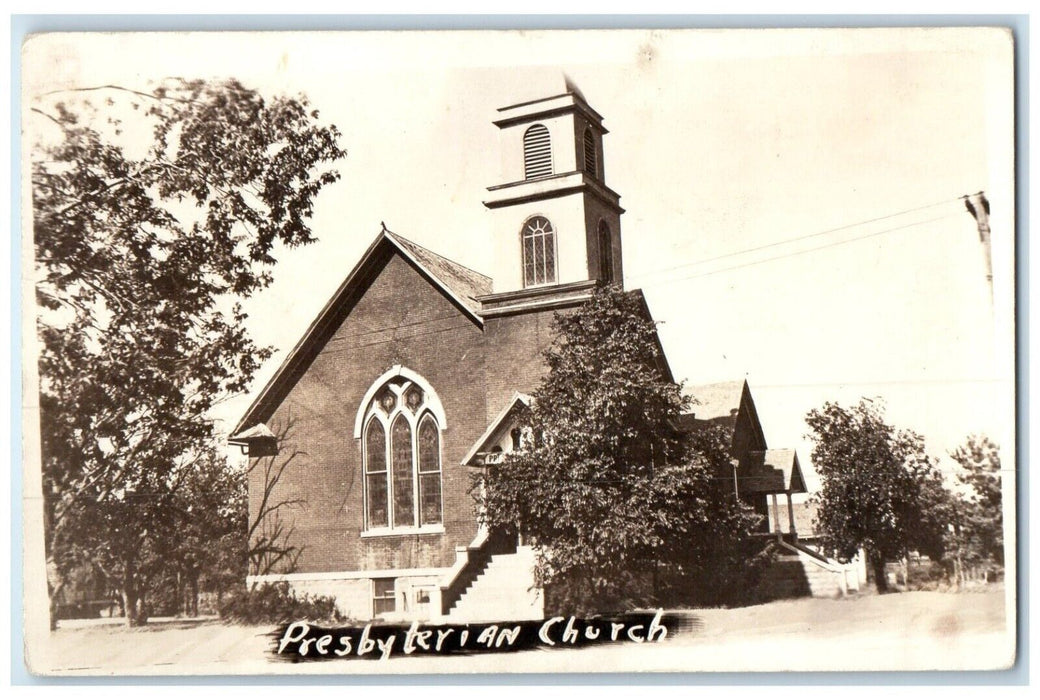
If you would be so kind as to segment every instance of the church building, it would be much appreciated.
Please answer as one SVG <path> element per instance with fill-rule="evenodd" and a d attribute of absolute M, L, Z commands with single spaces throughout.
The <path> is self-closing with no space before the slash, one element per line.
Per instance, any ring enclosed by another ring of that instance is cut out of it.
<path fill-rule="evenodd" d="M 274 501 L 291 500 L 296 506 L 279 514 L 299 554 L 292 571 L 270 571 L 249 581 L 288 581 L 297 592 L 334 596 L 341 611 L 352 619 L 515 620 L 542 618 L 542 595 L 531 574 L 535 554 L 532 548 L 493 541 L 481 527 L 471 491 L 472 476 L 518 444 L 517 425 L 543 375 L 542 353 L 551 343 L 552 315 L 578 308 L 598 285 L 624 282 L 620 196 L 607 185 L 603 152 L 604 120 L 572 85 L 564 93 L 499 109 L 493 123 L 501 135 L 502 179 L 486 191 L 495 271 L 490 278 L 383 228 L 235 427 L 231 441 L 264 467 L 250 471 L 250 517 Z M 806 491 L 794 451 L 773 465 L 746 382 L 691 389 L 698 402 L 687 424 L 722 422 L 733 432 L 734 487 L 761 513 L 777 512 L 775 495 Z M 266 482 L 276 464 L 293 455 L 276 485 Z M 780 537 L 785 523 L 763 528 Z M 792 519 L 785 539 L 796 539 Z"/>

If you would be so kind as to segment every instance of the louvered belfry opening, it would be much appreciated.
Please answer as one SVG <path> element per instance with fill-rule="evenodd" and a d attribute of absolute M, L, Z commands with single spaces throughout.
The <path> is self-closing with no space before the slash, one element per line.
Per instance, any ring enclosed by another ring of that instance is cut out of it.
<path fill-rule="evenodd" d="M 594 137 L 590 128 L 586 128 L 584 132 L 583 142 L 584 158 L 584 163 L 585 171 L 590 174 L 596 177 L 597 171 L 597 161 Z"/>
<path fill-rule="evenodd" d="M 529 128 L 524 134 L 524 157 L 525 179 L 530 179 L 552 175 L 553 173 L 550 137 L 549 131 L 544 125 L 536 124 Z"/>

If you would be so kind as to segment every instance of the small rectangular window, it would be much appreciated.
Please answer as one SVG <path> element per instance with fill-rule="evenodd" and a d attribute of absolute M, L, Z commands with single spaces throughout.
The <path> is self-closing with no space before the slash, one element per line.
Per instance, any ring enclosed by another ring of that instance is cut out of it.
<path fill-rule="evenodd" d="M 373 580 L 373 616 L 377 617 L 384 613 L 396 611 L 395 579 L 391 578 L 379 578 Z"/>

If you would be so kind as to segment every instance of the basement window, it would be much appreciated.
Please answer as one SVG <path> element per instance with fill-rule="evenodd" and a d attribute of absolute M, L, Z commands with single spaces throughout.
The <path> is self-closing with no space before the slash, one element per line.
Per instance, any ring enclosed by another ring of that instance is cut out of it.
<path fill-rule="evenodd" d="M 373 617 L 378 617 L 382 614 L 396 612 L 395 578 L 378 578 L 373 580 Z"/>

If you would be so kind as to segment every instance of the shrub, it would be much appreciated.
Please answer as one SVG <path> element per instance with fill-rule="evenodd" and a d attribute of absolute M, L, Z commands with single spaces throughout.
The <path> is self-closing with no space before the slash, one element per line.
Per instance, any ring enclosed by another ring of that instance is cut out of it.
<path fill-rule="evenodd" d="M 299 620 L 340 622 L 345 619 L 337 610 L 334 597 L 304 594 L 300 595 L 292 591 L 288 583 L 280 582 L 272 584 L 265 584 L 253 589 L 236 591 L 223 599 L 219 606 L 219 615 L 224 621 L 248 624 L 285 624 Z"/>
<path fill-rule="evenodd" d="M 941 562 L 926 560 L 911 561 L 909 568 L 909 582 L 906 587 L 909 590 L 943 590 L 947 588 L 949 583 L 949 573 Z"/>

